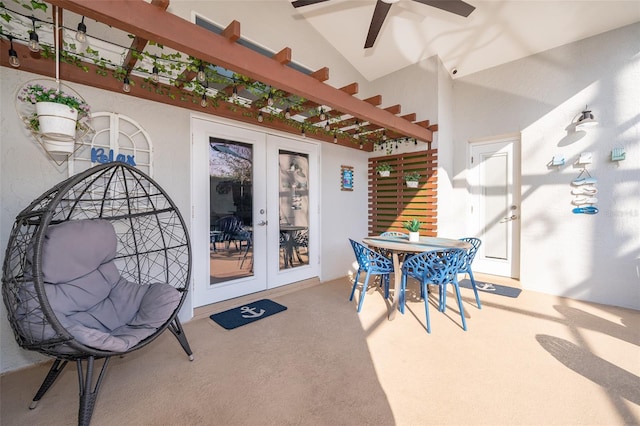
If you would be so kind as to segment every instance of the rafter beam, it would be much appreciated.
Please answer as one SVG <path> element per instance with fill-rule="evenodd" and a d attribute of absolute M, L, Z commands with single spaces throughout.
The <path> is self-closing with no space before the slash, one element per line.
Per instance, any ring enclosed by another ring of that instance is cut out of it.
<path fill-rule="evenodd" d="M 291 68 L 282 66 L 281 63 L 236 43 L 230 43 L 227 37 L 215 34 L 184 19 L 163 10 L 142 0 L 48 0 L 51 4 L 90 18 L 140 37 L 155 41 L 180 52 L 223 67 L 279 89 L 344 112 L 405 135 L 427 142 L 432 140 L 432 132 L 385 111 Z"/>
<path fill-rule="evenodd" d="M 138 60 L 136 56 L 133 52 L 142 52 L 145 48 L 149 40 L 136 36 L 134 38 L 125 58 L 122 65 L 125 70 L 127 75 L 131 72 Z M 152 0 L 151 5 L 159 8 L 164 11 L 168 8 L 169 4 L 169 0 Z M 194 75 L 189 79 L 192 79 L 196 76 Z"/>

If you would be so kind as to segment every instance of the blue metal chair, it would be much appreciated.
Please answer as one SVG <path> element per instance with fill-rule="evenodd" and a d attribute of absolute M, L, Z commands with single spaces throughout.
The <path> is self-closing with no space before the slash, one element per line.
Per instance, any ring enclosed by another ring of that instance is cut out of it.
<path fill-rule="evenodd" d="M 429 310 L 429 301 L 427 289 L 427 284 L 431 284 L 438 285 L 440 294 L 439 301 L 439 311 L 445 312 L 446 306 L 446 299 L 442 296 L 446 294 L 446 284 L 452 284 L 455 290 L 462 321 L 462 327 L 466 332 L 466 324 L 457 276 L 463 263 L 466 252 L 461 249 L 441 249 L 424 252 L 405 258 L 402 268 L 402 274 L 400 296 L 400 310 L 404 314 L 405 296 L 407 276 L 410 276 L 418 280 L 421 286 L 421 293 L 424 299 L 426 317 L 427 333 L 431 332 Z"/>
<path fill-rule="evenodd" d="M 481 244 L 481 240 L 477 238 L 469 237 L 461 238 L 460 241 L 464 241 L 472 245 L 472 247 L 466 251 L 466 255 L 464 258 L 464 262 L 460 269 L 462 273 L 465 272 L 469 275 L 472 286 L 475 296 L 478 308 L 480 309 L 482 308 L 478 292 L 472 270 L 471 266 L 475 256 Z"/>
<path fill-rule="evenodd" d="M 360 312 L 368 285 L 369 280 L 371 275 L 381 275 L 381 279 L 384 281 L 385 289 L 385 298 L 389 298 L 389 274 L 394 271 L 393 262 L 389 259 L 361 244 L 353 240 L 349 239 L 355 254 L 356 259 L 358 263 L 358 270 L 355 277 L 353 286 L 349 300 L 353 300 L 354 293 L 357 286 L 360 273 L 364 271 L 366 274 L 358 305 L 357 312 Z"/>

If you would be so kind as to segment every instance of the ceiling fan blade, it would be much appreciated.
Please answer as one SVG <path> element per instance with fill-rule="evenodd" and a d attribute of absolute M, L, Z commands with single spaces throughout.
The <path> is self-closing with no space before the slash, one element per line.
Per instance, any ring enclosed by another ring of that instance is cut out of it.
<path fill-rule="evenodd" d="M 475 7 L 461 0 L 414 0 L 414 1 L 440 9 L 449 12 L 456 14 L 460 16 L 467 17 L 475 10 Z"/>
<path fill-rule="evenodd" d="M 365 48 L 369 48 L 373 46 L 379 33 L 382 26 L 391 6 L 391 3 L 387 3 L 381 0 L 377 0 L 370 26 L 364 47 Z"/>
<path fill-rule="evenodd" d="M 296 0 L 291 3 L 294 8 L 296 8 L 314 4 L 324 2 L 329 0 Z"/>

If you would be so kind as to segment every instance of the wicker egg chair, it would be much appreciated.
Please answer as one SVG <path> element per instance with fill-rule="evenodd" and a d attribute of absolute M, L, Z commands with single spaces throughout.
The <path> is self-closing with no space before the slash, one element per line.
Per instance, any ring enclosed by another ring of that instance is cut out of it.
<path fill-rule="evenodd" d="M 177 314 L 186 297 L 191 273 L 191 248 L 184 220 L 171 199 L 152 179 L 132 166 L 118 162 L 95 166 L 62 182 L 43 194 L 17 216 L 8 243 L 3 266 L 2 293 L 16 340 L 22 348 L 40 352 L 56 359 L 29 407 L 33 409 L 69 361 L 76 361 L 79 379 L 80 399 L 78 422 L 81 426 L 89 424 L 98 392 L 110 358 L 134 351 L 150 343 L 167 328 L 174 334 L 191 361 L 193 356 Z M 94 361 L 104 359 L 100 373 L 94 378 Z"/>

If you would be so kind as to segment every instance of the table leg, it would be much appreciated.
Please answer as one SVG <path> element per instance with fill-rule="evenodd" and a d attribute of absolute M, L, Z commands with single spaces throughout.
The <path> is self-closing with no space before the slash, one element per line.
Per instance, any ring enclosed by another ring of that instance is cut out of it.
<path fill-rule="evenodd" d="M 388 315 L 388 320 L 392 321 L 395 317 L 398 307 L 400 295 L 401 283 L 401 267 L 399 259 L 399 253 L 394 251 L 392 254 L 394 269 L 393 299 L 391 305 L 391 309 Z"/>

